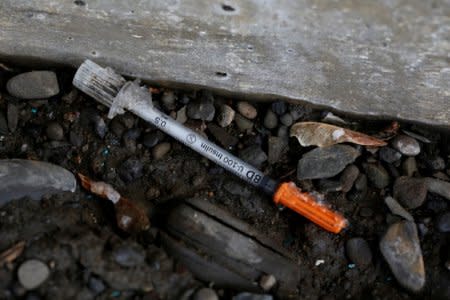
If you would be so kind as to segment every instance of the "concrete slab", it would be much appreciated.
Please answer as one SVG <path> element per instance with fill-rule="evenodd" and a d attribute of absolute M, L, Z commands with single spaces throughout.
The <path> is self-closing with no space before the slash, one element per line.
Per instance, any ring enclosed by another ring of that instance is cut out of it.
<path fill-rule="evenodd" d="M 377 118 L 390 118 L 450 128 L 450 2 L 445 0 L 428 1 L 414 0 L 373 1 L 283 0 L 228 0 L 224 1 L 190 0 L 157 0 L 153 1 L 109 0 L 60 1 L 46 0 L 1 0 L 0 5 L 0 60 L 18 60 L 29 59 L 66 64 L 77 67 L 86 57 L 111 66 L 124 74 L 140 77 L 154 83 L 183 87 L 208 87 L 225 94 L 258 99 L 284 98 L 294 101 L 303 101 L 338 111 Z"/>

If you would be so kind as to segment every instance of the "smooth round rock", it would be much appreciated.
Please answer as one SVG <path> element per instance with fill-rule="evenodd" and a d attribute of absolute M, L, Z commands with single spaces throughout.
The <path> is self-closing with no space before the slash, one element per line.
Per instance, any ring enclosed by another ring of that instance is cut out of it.
<path fill-rule="evenodd" d="M 292 114 L 287 113 L 285 114 L 280 117 L 280 121 L 283 125 L 288 126 L 288 127 L 292 125 L 293 121 L 293 119 L 291 115 Z"/>
<path fill-rule="evenodd" d="M 280 116 L 286 113 L 287 109 L 287 106 L 285 102 L 283 101 L 275 101 L 277 102 L 273 102 L 271 106 L 273 112 Z"/>
<path fill-rule="evenodd" d="M 51 97 L 56 95 L 60 92 L 57 78 L 55 73 L 51 71 L 33 71 L 31 72 L 23 73 L 15 76 L 7 82 L 7 90 L 9 94 L 15 97 L 22 99 L 42 99 Z"/>
<path fill-rule="evenodd" d="M 372 254 L 371 250 L 367 241 L 363 239 L 358 237 L 359 238 L 355 238 L 349 239 L 346 243 L 346 251 L 347 255 L 351 262 L 355 263 L 358 266 L 362 266 L 370 264 L 372 260 Z"/>
<path fill-rule="evenodd" d="M 378 164 L 371 163 L 365 165 L 365 171 L 368 178 L 371 183 L 377 188 L 382 189 L 388 186 L 390 182 L 390 178 L 388 173 L 385 168 Z"/>
<path fill-rule="evenodd" d="M 237 109 L 241 115 L 242 115 L 248 119 L 252 119 L 256 118 L 257 114 L 257 111 L 255 107 L 249 103 L 245 101 L 238 102 Z"/>
<path fill-rule="evenodd" d="M 209 288 L 202 288 L 195 292 L 195 293 L 192 298 L 194 300 L 218 300 L 219 298 L 214 290 Z"/>
<path fill-rule="evenodd" d="M 415 178 L 403 176 L 396 179 L 393 188 L 393 194 L 394 198 L 398 200 L 401 204 L 407 208 L 411 209 L 415 209 L 423 204 L 426 198 L 427 194 L 427 186 L 424 180 L 420 178 Z"/>
<path fill-rule="evenodd" d="M 165 142 L 157 145 L 152 149 L 152 154 L 154 159 L 156 160 L 160 159 L 164 156 L 169 152 L 171 148 L 171 144 L 169 142 Z"/>
<path fill-rule="evenodd" d="M 436 221 L 436 226 L 439 232 L 450 232 L 450 211 L 439 216 Z"/>
<path fill-rule="evenodd" d="M 267 275 L 263 275 L 260 280 L 259 283 L 260 287 L 265 291 L 269 291 L 270 290 L 275 286 L 277 282 L 275 276 L 269 274 Z"/>
<path fill-rule="evenodd" d="M 266 114 L 263 121 L 264 125 L 267 129 L 273 129 L 277 127 L 278 123 L 278 117 L 273 111 L 269 109 Z"/>
<path fill-rule="evenodd" d="M 401 159 L 402 155 L 401 153 L 394 149 L 389 147 L 382 147 L 379 152 L 380 159 L 386 162 L 391 164 Z"/>
<path fill-rule="evenodd" d="M 176 97 L 173 91 L 165 91 L 162 96 L 161 100 L 163 107 L 167 110 L 174 110 L 176 106 Z"/>
<path fill-rule="evenodd" d="M 226 127 L 230 125 L 233 121 L 235 118 L 235 112 L 231 107 L 227 105 L 223 105 L 221 108 L 219 113 L 217 117 L 217 121 L 218 125 L 222 127 Z"/>
<path fill-rule="evenodd" d="M 251 131 L 254 125 L 254 123 L 250 120 L 246 118 L 239 114 L 236 114 L 235 117 L 235 122 L 240 131 L 245 132 Z"/>
<path fill-rule="evenodd" d="M 42 262 L 38 260 L 31 259 L 26 261 L 19 267 L 18 272 L 18 277 L 19 281 L 22 285 L 24 287 L 28 290 L 34 289 L 38 287 L 47 280 L 50 274 L 50 271 L 47 265 Z"/>
<path fill-rule="evenodd" d="M 56 122 L 52 122 L 47 126 L 46 131 L 47 137 L 52 140 L 54 140 L 58 141 L 63 139 L 64 137 L 64 131 L 62 127 L 59 123 Z"/>
<path fill-rule="evenodd" d="M 420 145 L 417 140 L 411 137 L 404 135 L 399 135 L 393 139 L 392 142 L 392 146 L 401 153 L 407 156 L 415 156 L 419 154 L 421 150 Z"/>

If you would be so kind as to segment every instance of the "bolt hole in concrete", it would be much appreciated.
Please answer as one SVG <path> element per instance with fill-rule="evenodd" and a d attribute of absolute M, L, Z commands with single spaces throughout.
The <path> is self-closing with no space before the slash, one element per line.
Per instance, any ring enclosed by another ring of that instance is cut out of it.
<path fill-rule="evenodd" d="M 224 11 L 231 12 L 235 11 L 235 8 L 230 5 L 226 4 L 222 4 L 222 6 L 221 6 Z"/>
<path fill-rule="evenodd" d="M 86 4 L 84 1 L 80 0 L 75 0 L 74 3 L 75 5 L 80 6 L 85 6 Z"/>
<path fill-rule="evenodd" d="M 224 79 L 229 76 L 228 75 L 226 72 L 216 72 L 215 75 L 220 78 Z"/>

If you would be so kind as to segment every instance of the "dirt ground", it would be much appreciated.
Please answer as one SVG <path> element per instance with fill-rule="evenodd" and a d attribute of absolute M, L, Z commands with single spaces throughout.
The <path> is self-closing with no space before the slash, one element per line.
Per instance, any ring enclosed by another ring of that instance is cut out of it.
<path fill-rule="evenodd" d="M 419 233 L 426 274 L 426 285 L 421 293 L 412 293 L 399 285 L 379 250 L 379 240 L 391 223 L 400 218 L 390 213 L 383 200 L 386 195 L 392 194 L 392 183 L 402 166 L 381 162 L 389 170 L 390 186 L 380 189 L 369 182 L 365 196 L 353 189 L 347 193 L 326 191 L 326 200 L 349 219 L 350 227 L 338 235 L 330 234 L 290 210 L 277 208 L 268 196 L 246 184 L 171 138 L 158 132 L 149 124 L 128 113 L 110 121 L 107 117 L 107 108 L 81 93 L 76 93 L 70 82 L 75 70 L 56 69 L 61 90 L 58 95 L 44 100 L 21 100 L 8 95 L 5 86 L 7 80 L 25 68 L 0 73 L 0 112 L 8 115 L 8 104 L 12 103 L 19 109 L 17 130 L 4 134 L 0 142 L 0 159 L 17 158 L 47 161 L 60 166 L 74 173 L 82 173 L 95 180 L 108 182 L 123 195 L 145 208 L 153 225 L 149 230 L 136 234 L 123 233 L 116 225 L 113 205 L 78 186 L 74 193 L 67 192 L 37 201 L 25 198 L 11 201 L 0 208 L 0 252 L 20 241 L 26 241 L 25 251 L 15 261 L 0 268 L 0 299 L 188 299 L 201 287 L 211 286 L 221 298 L 228 299 L 240 292 L 231 288 L 222 288 L 199 280 L 176 259 L 167 254 L 161 244 L 161 232 L 165 232 L 166 221 L 160 213 L 169 211 L 187 199 L 201 197 L 248 224 L 290 255 L 290 260 L 301 272 L 296 288 L 298 299 L 449 299 L 450 274 L 444 265 L 449 259 L 449 233 L 439 232 L 435 225 L 437 217 L 448 210 L 448 200 L 429 192 L 424 204 L 410 212 L 423 229 Z M 290 138 L 288 151 L 273 162 L 263 162 L 262 169 L 272 177 L 296 182 L 306 190 L 320 189 L 321 180 L 297 180 L 297 162 L 311 147 L 301 147 L 295 138 Z M 449 134 L 415 125 L 399 124 L 404 128 L 417 132 L 434 142 L 422 145 L 422 151 L 416 161 L 423 177 L 436 175 L 427 162 L 435 153 L 445 160 L 445 168 L 440 172 L 448 178 Z M 246 133 L 240 131 L 234 123 L 226 128 L 229 135 L 239 139 L 231 151 L 236 154 L 250 145 L 258 145 L 267 153 L 269 136 L 277 135 L 278 128 L 266 129 L 263 124 L 265 111 L 271 107 L 272 103 L 252 103 L 258 112 L 253 129 Z M 47 263 L 50 268 L 50 276 L 39 288 L 29 291 L 19 284 L 17 270 L 23 261 L 37 259 Z M 345 242 L 354 237 L 361 237 L 368 242 L 373 258 L 366 266 L 354 265 L 346 255 Z M 164 89 L 153 89 L 155 101 L 169 114 L 173 114 L 186 104 L 182 101 L 196 101 L 201 93 L 193 91 L 175 91 L 176 101 L 168 110 L 162 102 Z M 370 134 L 375 134 L 390 125 L 391 121 L 371 121 L 346 118 L 349 127 Z M 302 114 L 298 121 L 306 120 L 321 121 L 326 112 L 297 105 Z M 360 146 L 362 154 L 354 163 L 361 171 L 367 161 L 381 163 L 377 155 Z M 206 127 L 211 122 L 188 119 L 187 126 L 203 131 L 212 141 L 217 141 Z M 63 129 L 62 140 L 51 140 L 46 129 L 51 122 L 57 122 Z M 159 157 L 152 145 L 151 134 L 158 144 L 170 142 L 170 150 Z M 215 96 L 216 103 L 227 103 L 234 106 L 239 99 L 225 99 Z M 125 264 L 117 255 L 121 251 L 132 256 Z M 275 289 L 268 293 L 280 298 Z"/>

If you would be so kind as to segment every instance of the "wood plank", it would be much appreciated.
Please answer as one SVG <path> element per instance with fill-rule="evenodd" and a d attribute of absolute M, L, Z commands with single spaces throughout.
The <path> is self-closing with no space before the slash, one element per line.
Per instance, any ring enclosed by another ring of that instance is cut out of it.
<path fill-rule="evenodd" d="M 85 0 L 85 5 L 77 5 L 80 1 L 25 0 L 1 0 L 0 5 L 0 60 L 18 60 L 25 58 L 77 66 L 86 58 L 114 67 L 121 73 L 142 78 L 154 83 L 191 88 L 208 87 L 227 95 L 258 99 L 284 98 L 293 101 L 305 102 L 345 113 L 375 118 L 390 118 L 450 128 L 450 2 L 443 0 L 430 1 L 414 0 L 381 1 L 273 0 L 236 0 L 212 2 L 205 0 L 160 0 L 156 1 Z"/>

